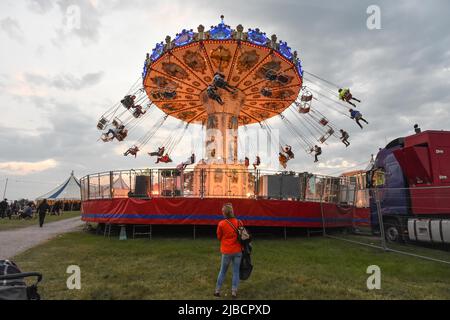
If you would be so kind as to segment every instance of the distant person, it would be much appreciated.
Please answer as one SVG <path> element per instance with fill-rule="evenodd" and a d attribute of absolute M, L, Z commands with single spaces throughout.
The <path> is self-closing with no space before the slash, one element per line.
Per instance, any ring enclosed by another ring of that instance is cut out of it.
<path fill-rule="evenodd" d="M 113 129 L 111 128 L 105 133 L 103 135 L 102 140 L 105 142 L 111 141 L 115 138 L 120 141 L 122 141 L 127 135 L 128 131 L 123 124 L 118 127 Z"/>
<path fill-rule="evenodd" d="M 248 167 L 250 163 L 250 161 L 248 157 L 245 157 L 244 162 L 245 167 Z"/>
<path fill-rule="evenodd" d="M 223 105 L 224 103 L 220 96 L 217 92 L 217 88 L 213 85 L 209 85 L 207 88 L 206 92 L 208 97 L 213 100 L 217 101 L 220 105 Z"/>
<path fill-rule="evenodd" d="M 168 163 L 172 162 L 172 160 L 167 153 L 166 154 L 162 156 L 157 158 L 156 162 L 155 162 L 156 164 L 161 162 L 162 163 Z"/>
<path fill-rule="evenodd" d="M 17 200 L 15 201 L 11 204 L 11 214 L 14 215 L 18 215 L 19 209 L 19 204 Z"/>
<path fill-rule="evenodd" d="M 221 88 L 231 93 L 235 93 L 236 92 L 236 88 L 228 84 L 228 83 L 225 79 L 225 75 L 222 74 L 218 72 L 216 72 L 213 79 L 213 85 L 218 88 Z"/>
<path fill-rule="evenodd" d="M 190 157 L 187 160 L 187 161 L 181 163 L 176 167 L 178 171 L 179 170 L 185 170 L 188 165 L 191 165 L 195 163 L 195 158 L 196 158 L 194 153 L 192 153 Z"/>
<path fill-rule="evenodd" d="M 219 222 L 217 230 L 217 237 L 221 243 L 220 248 L 222 255 L 220 271 L 217 280 L 214 296 L 220 297 L 220 292 L 230 263 L 232 263 L 233 272 L 232 279 L 232 298 L 237 298 L 237 293 L 240 277 L 240 266 L 243 248 L 238 239 L 238 227 L 243 226 L 241 221 L 237 220 L 234 214 L 233 208 L 231 203 L 223 204 L 222 212 L 224 219 Z"/>
<path fill-rule="evenodd" d="M 130 147 L 124 154 L 124 156 L 128 156 L 130 154 L 134 156 L 135 158 L 137 157 L 137 153 L 141 150 L 138 149 L 140 148 L 136 146 L 132 146 L 134 147 Z"/>
<path fill-rule="evenodd" d="M 48 204 L 46 199 L 42 199 L 44 200 L 38 205 L 37 210 L 37 211 L 39 215 L 39 224 L 42 229 L 44 222 L 47 211 L 51 210 L 50 209 L 50 207 Z"/>
<path fill-rule="evenodd" d="M 355 107 L 356 107 L 356 104 L 353 103 L 349 100 L 354 100 L 358 102 L 362 102 L 360 100 L 354 97 L 353 96 L 351 93 L 349 88 L 343 88 L 345 89 L 340 88 L 338 91 L 339 95 L 339 99 L 348 103 Z"/>
<path fill-rule="evenodd" d="M 125 98 L 121 100 L 122 105 L 127 109 L 134 107 L 134 104 L 136 97 L 135 95 L 128 95 L 124 97 Z"/>
<path fill-rule="evenodd" d="M 285 169 L 286 169 L 288 160 L 289 160 L 287 156 L 283 153 L 280 152 L 279 155 L 279 162 L 281 166 Z"/>
<path fill-rule="evenodd" d="M 419 124 L 415 124 L 414 126 L 414 130 L 416 134 L 422 133 L 421 132 L 421 128 L 417 125 Z"/>
<path fill-rule="evenodd" d="M 290 145 L 286 145 L 283 150 L 286 154 L 288 156 L 288 160 L 293 159 L 294 159 L 294 153 L 292 151 L 292 147 Z"/>
<path fill-rule="evenodd" d="M 2 219 L 5 218 L 7 209 L 8 207 L 8 203 L 6 197 L 4 200 L 0 202 L 0 216 Z"/>
<path fill-rule="evenodd" d="M 20 218 L 25 219 L 31 219 L 33 215 L 33 211 L 32 207 L 30 203 L 28 203 L 24 208 L 22 214 L 21 212 Z"/>
<path fill-rule="evenodd" d="M 348 140 L 349 136 L 349 135 L 345 130 L 341 129 L 340 128 L 341 135 L 340 139 L 345 145 L 347 148 L 350 144 Z"/>
<path fill-rule="evenodd" d="M 261 163 L 260 157 L 258 156 L 256 156 L 256 158 L 253 164 L 254 169 L 256 170 L 257 168 Z"/>
<path fill-rule="evenodd" d="M 363 127 L 360 122 L 361 121 L 365 122 L 367 124 L 369 123 L 364 119 L 362 115 L 359 111 L 351 109 L 349 109 L 351 119 L 354 119 L 360 128 L 363 129 Z"/>
<path fill-rule="evenodd" d="M 53 210 L 54 214 L 58 215 L 58 217 L 61 213 L 62 205 L 61 201 L 57 201 L 57 203 L 56 201 L 53 207 Z"/>
<path fill-rule="evenodd" d="M 154 156 L 158 157 L 162 157 L 163 156 L 165 151 L 165 147 L 163 145 L 162 147 L 158 147 L 158 151 L 148 153 L 148 155 L 152 157 Z"/>
<path fill-rule="evenodd" d="M 134 109 L 133 114 L 133 115 L 135 118 L 139 118 L 140 116 L 145 114 L 146 112 L 147 111 L 142 109 L 144 108 L 140 105 L 137 105 L 132 107 Z"/>
<path fill-rule="evenodd" d="M 318 156 L 322 154 L 322 150 L 321 147 L 320 147 L 316 145 L 314 147 L 314 151 L 315 155 L 314 153 L 315 161 L 313 162 L 317 162 L 319 161 Z"/>

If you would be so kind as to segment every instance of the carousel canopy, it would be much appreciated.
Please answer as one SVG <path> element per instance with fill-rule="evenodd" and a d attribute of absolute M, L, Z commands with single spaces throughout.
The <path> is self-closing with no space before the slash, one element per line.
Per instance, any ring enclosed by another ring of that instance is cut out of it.
<path fill-rule="evenodd" d="M 73 171 L 68 179 L 67 179 L 60 185 L 54 189 L 43 195 L 35 199 L 37 200 L 41 200 L 45 199 L 50 200 L 70 200 L 81 201 L 80 185 L 79 181 L 74 175 Z"/>
<path fill-rule="evenodd" d="M 282 41 L 277 42 L 276 34 L 269 38 L 260 29 L 250 29 L 246 33 L 240 24 L 235 30 L 221 22 L 206 32 L 201 24 L 197 33 L 190 30 L 184 30 L 173 39 L 166 37 L 166 44 L 158 43 L 146 61 L 143 74 L 145 91 L 153 104 L 171 116 L 189 123 L 205 123 L 208 114 L 204 104 L 207 100 L 207 86 L 211 84 L 216 73 L 222 74 L 229 85 L 238 89 L 238 94 L 231 95 L 221 88 L 219 91 L 228 109 L 234 104 L 239 104 L 238 124 L 243 125 L 257 123 L 280 114 L 295 101 L 302 86 L 303 76 L 301 61 L 286 43 Z"/>

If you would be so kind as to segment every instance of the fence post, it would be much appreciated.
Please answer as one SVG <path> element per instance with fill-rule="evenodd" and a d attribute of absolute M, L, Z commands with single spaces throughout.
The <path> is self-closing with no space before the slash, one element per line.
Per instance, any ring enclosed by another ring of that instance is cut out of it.
<path fill-rule="evenodd" d="M 323 199 L 325 188 L 324 179 L 322 179 L 322 186 L 320 196 L 320 206 L 322 221 L 322 228 L 323 236 L 326 236 L 326 231 L 325 222 L 323 206 Z M 326 178 L 325 181 L 326 183 Z M 317 176 L 316 177 L 317 179 Z"/>
<path fill-rule="evenodd" d="M 98 175 L 98 196 L 99 198 L 103 198 L 103 190 L 101 190 L 100 176 L 100 172 Z"/>
<path fill-rule="evenodd" d="M 110 192 L 110 198 L 113 199 L 113 195 L 114 197 L 113 192 L 113 173 L 114 172 L 110 171 L 110 188 L 109 186 Z"/>
<path fill-rule="evenodd" d="M 91 199 L 90 198 L 90 177 L 91 176 L 87 175 L 87 200 Z"/>
<path fill-rule="evenodd" d="M 149 169 L 149 175 L 150 173 L 149 181 L 149 185 L 150 183 L 148 190 L 149 188 L 150 192 L 148 195 L 150 199 L 152 199 L 153 193 L 153 169 Z"/>
<path fill-rule="evenodd" d="M 204 170 L 206 169 L 202 168 L 200 172 L 200 196 L 202 200 L 204 197 Z"/>
<path fill-rule="evenodd" d="M 375 188 L 375 192 L 374 192 L 376 200 L 377 215 L 378 215 L 380 229 L 381 239 L 382 248 L 386 251 L 387 250 L 386 246 L 386 242 L 384 228 L 383 220 L 382 216 L 380 199 L 379 192 L 377 188 Z"/>
<path fill-rule="evenodd" d="M 132 171 L 130 168 L 129 177 L 129 194 L 132 194 L 133 193 L 132 189 L 133 191 L 132 184 Z"/>

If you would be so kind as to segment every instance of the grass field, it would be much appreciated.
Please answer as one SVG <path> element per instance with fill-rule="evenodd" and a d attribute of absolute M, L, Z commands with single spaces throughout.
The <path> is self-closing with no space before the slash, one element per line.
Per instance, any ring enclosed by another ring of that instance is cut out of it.
<path fill-rule="evenodd" d="M 195 240 L 184 238 L 161 238 L 121 241 L 83 232 L 77 232 L 64 235 L 19 255 L 14 259 L 24 271 L 41 271 L 45 277 L 39 288 L 44 299 L 211 299 L 220 261 L 217 241 L 211 238 L 202 238 Z M 292 238 L 288 240 L 255 239 L 253 256 L 254 270 L 249 280 L 241 282 L 239 294 L 241 299 L 450 299 L 450 266 L 391 253 L 321 237 L 307 238 Z M 67 290 L 66 285 L 66 267 L 73 264 L 81 266 L 81 290 Z M 381 268 L 382 285 L 381 290 L 368 290 L 366 286 L 367 277 L 366 270 L 368 266 L 376 264 Z M 231 276 L 229 271 L 221 299 L 229 299 Z"/>
<path fill-rule="evenodd" d="M 4 219 L 0 219 L 0 231 L 16 229 L 30 226 L 39 224 L 39 220 L 37 215 L 31 219 L 24 220 L 24 219 L 11 219 L 6 218 Z M 54 222 L 78 216 L 80 216 L 80 211 L 67 211 L 62 214 L 60 216 L 47 214 L 44 223 Z"/>

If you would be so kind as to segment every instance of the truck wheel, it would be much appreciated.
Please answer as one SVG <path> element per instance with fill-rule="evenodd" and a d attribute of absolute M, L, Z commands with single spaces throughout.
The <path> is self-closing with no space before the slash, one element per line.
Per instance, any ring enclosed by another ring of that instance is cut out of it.
<path fill-rule="evenodd" d="M 400 242 L 402 238 L 401 236 L 400 227 L 397 221 L 393 221 L 391 220 L 386 222 L 384 226 L 385 230 L 385 238 L 390 242 Z"/>

